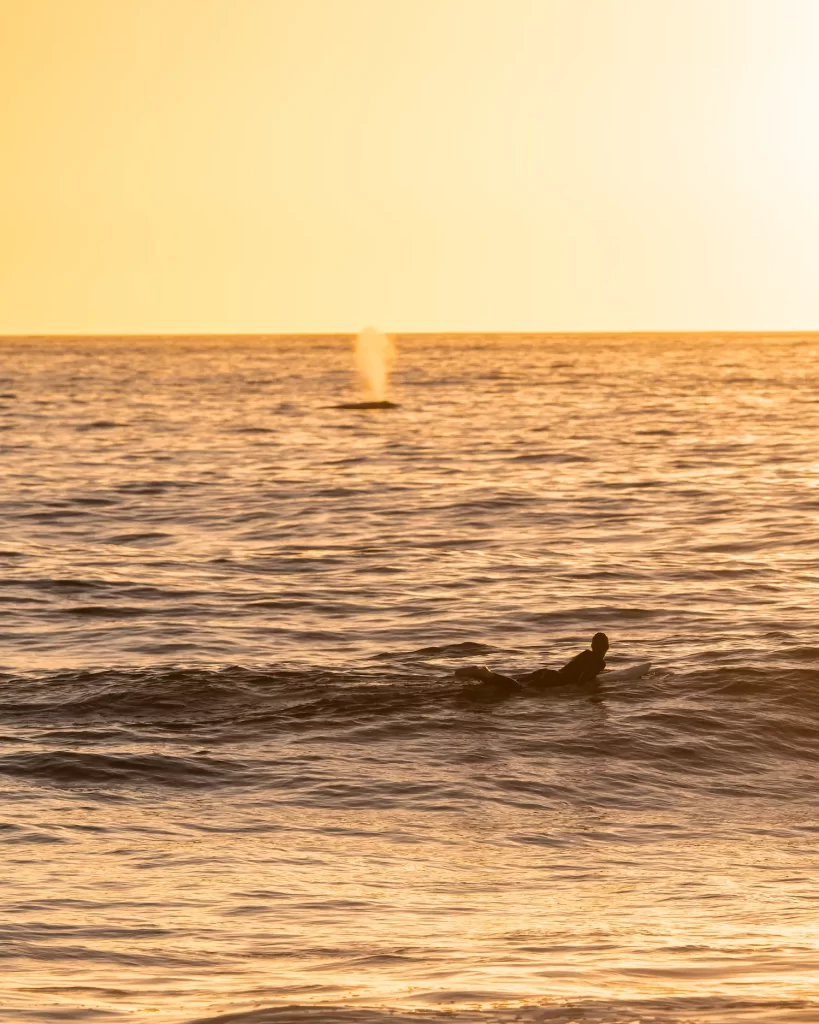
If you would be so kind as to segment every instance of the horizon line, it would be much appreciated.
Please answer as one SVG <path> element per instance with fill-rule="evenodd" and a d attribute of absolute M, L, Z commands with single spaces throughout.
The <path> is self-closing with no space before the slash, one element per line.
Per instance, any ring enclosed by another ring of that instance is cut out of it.
<path fill-rule="evenodd" d="M 477 335 L 496 337 L 531 336 L 552 337 L 622 337 L 666 335 L 673 336 L 775 336 L 779 337 L 819 335 L 819 327 L 802 329 L 711 329 L 707 328 L 679 330 L 670 329 L 612 330 L 417 330 L 387 330 L 382 333 L 396 336 L 415 337 L 466 337 Z M 355 338 L 359 331 L 273 331 L 169 332 L 163 331 L 143 332 L 62 332 L 0 333 L 0 341 L 19 340 L 56 340 L 79 339 L 100 340 L 181 339 L 215 339 L 226 338 L 249 339 L 298 338 Z"/>

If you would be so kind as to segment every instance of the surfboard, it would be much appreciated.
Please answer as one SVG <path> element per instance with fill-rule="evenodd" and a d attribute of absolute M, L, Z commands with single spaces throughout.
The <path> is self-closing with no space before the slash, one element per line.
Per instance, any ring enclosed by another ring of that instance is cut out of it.
<path fill-rule="evenodd" d="M 639 678 L 646 674 L 651 668 L 651 662 L 645 662 L 627 668 L 605 671 L 597 678 L 603 682 L 611 680 L 613 681 L 630 680 Z"/>

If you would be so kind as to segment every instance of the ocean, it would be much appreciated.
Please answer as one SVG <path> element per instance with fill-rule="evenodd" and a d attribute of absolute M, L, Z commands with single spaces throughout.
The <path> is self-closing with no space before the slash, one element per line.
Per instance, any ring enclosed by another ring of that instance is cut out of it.
<path fill-rule="evenodd" d="M 389 409 L 338 409 L 357 398 L 349 337 L 0 340 L 0 784 L 2 1020 L 254 1024 L 635 1024 L 819 1022 L 819 336 L 513 336 L 399 336 Z M 609 669 L 651 661 L 648 675 L 479 702 L 467 700 L 453 670 L 474 663 L 509 672 L 564 664 L 600 629 L 610 635 Z"/>

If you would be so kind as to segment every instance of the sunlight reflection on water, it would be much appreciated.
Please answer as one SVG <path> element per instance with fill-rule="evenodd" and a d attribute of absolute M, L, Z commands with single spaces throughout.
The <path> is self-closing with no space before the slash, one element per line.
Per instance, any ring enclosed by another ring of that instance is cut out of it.
<path fill-rule="evenodd" d="M 532 1021 L 815 1021 L 819 667 L 815 636 L 818 582 L 817 338 L 403 338 L 389 416 L 354 414 L 331 406 L 355 396 L 348 339 L 0 342 L 0 444 L 3 448 L 1 783 L 5 800 L 4 1013 L 37 1020 L 61 1010 L 170 1021 L 300 1002 L 436 1012 L 457 1007 L 488 1024 L 522 1004 Z M 611 667 L 651 659 L 655 672 L 637 682 L 476 707 L 459 704 L 449 671 L 467 659 L 510 669 L 561 663 L 602 627 L 612 636 Z"/>

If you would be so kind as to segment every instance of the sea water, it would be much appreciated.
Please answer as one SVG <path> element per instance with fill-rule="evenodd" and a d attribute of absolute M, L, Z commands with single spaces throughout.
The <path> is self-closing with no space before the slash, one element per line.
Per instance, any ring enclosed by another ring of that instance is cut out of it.
<path fill-rule="evenodd" d="M 304 1022 L 819 1022 L 819 338 L 814 336 L 399 337 L 390 409 L 337 409 L 357 396 L 350 338 L 25 339 L 0 341 L 0 768 L 2 1021 Z M 562 664 L 602 629 L 611 636 L 610 669 L 651 660 L 647 677 L 481 703 L 464 700 L 452 670 L 473 662 L 512 672 Z"/>

